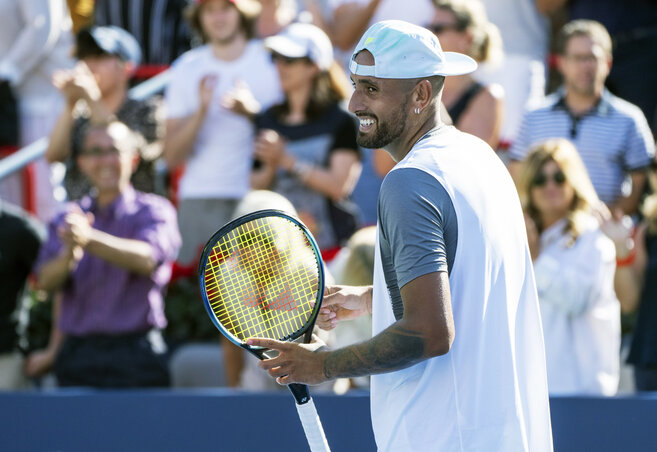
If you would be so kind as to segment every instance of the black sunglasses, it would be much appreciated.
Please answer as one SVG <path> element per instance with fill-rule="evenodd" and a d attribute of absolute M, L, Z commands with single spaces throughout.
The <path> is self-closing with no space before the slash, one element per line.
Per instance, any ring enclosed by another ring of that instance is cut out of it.
<path fill-rule="evenodd" d="M 449 30 L 462 31 L 464 27 L 462 27 L 457 24 L 438 23 L 434 24 L 431 24 L 424 27 L 431 31 L 435 34 L 439 34 L 445 31 Z"/>
<path fill-rule="evenodd" d="M 272 62 L 276 63 L 277 62 L 281 62 L 288 65 L 303 61 L 304 62 L 309 63 L 311 62 L 310 58 L 306 57 L 289 57 L 282 55 L 278 53 L 272 52 L 271 57 Z"/>
<path fill-rule="evenodd" d="M 532 186 L 539 187 L 545 186 L 550 179 L 555 182 L 558 186 L 562 186 L 566 181 L 566 177 L 564 173 L 560 170 L 549 176 L 542 172 L 537 173 L 532 182 Z"/>

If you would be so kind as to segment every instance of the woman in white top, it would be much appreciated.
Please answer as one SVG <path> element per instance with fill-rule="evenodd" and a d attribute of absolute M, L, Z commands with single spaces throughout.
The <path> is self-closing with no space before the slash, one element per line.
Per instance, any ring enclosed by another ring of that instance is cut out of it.
<path fill-rule="evenodd" d="M 584 394 L 613 395 L 617 391 L 619 376 L 620 324 L 620 307 L 614 291 L 615 251 L 613 243 L 601 230 L 593 213 L 600 203 L 575 147 L 566 139 L 553 139 L 536 145 L 524 163 L 518 185 L 519 195 L 525 210 L 529 244 L 533 260 L 544 330 L 549 390 L 551 394 Z"/>

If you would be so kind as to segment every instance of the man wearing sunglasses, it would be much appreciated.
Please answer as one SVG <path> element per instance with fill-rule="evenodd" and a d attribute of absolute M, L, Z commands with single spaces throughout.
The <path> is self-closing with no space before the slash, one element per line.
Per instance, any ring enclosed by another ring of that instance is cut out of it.
<path fill-rule="evenodd" d="M 138 149 L 143 140 L 122 123 L 114 121 L 106 125 L 91 125 L 83 134 L 83 146 L 76 162 L 93 186 L 92 194 L 67 205 L 62 213 L 54 218 L 48 229 L 48 239 L 40 251 L 36 266 L 37 286 L 41 290 L 61 292 L 53 324 L 55 343 L 50 345 L 58 385 L 112 388 L 169 386 L 166 346 L 160 332 L 166 325 L 163 298 L 163 291 L 171 275 L 171 265 L 181 244 L 173 205 L 163 197 L 136 191 L 129 180 L 138 161 Z"/>
<path fill-rule="evenodd" d="M 566 138 L 574 143 L 585 165 L 599 198 L 613 210 L 620 208 L 626 214 L 636 214 L 646 181 L 645 170 L 653 158 L 655 150 L 654 141 L 646 119 L 639 108 L 615 96 L 605 89 L 605 83 L 612 64 L 612 42 L 607 30 L 599 23 L 588 20 L 578 20 L 565 24 L 557 39 L 558 68 L 563 77 L 563 86 L 558 91 L 547 97 L 541 106 L 526 113 L 518 135 L 510 151 L 510 171 L 516 179 L 520 165 L 533 145 L 551 138 Z"/>

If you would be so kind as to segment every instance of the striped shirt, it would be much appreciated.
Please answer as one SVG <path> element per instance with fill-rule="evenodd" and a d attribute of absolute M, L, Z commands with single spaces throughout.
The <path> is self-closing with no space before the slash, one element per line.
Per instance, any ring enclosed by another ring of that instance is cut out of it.
<path fill-rule="evenodd" d="M 143 56 L 143 64 L 157 64 L 168 65 L 180 55 L 190 48 L 190 41 L 191 31 L 183 17 L 183 10 L 187 4 L 186 0 L 96 0 L 94 10 L 95 24 L 100 26 L 113 25 L 129 31 L 137 40 L 142 48 Z"/>
<path fill-rule="evenodd" d="M 523 160 L 535 144 L 551 138 L 565 138 L 571 140 L 577 148 L 599 197 L 604 203 L 611 204 L 623 195 L 623 186 L 630 172 L 644 168 L 650 164 L 655 152 L 655 143 L 644 115 L 638 107 L 613 95 L 605 89 L 598 104 L 584 115 L 576 116 L 567 108 L 565 101 L 565 91 L 561 89 L 547 97 L 540 107 L 526 112 L 518 135 L 510 151 L 510 159 L 518 161 Z"/>

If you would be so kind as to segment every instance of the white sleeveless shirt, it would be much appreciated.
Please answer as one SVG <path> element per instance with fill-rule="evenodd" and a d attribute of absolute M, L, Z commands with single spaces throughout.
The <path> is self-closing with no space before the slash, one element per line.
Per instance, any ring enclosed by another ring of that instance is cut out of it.
<path fill-rule="evenodd" d="M 483 141 L 446 125 L 422 138 L 392 171 L 414 167 L 431 175 L 449 194 L 457 216 L 458 241 L 449 279 L 456 338 L 449 352 L 402 370 L 371 376 L 371 407 L 373 427 L 378 447 L 382 451 L 524 451 L 539 452 L 552 450 L 552 442 L 544 349 L 539 308 L 523 216 L 515 187 L 505 167 L 495 154 Z M 373 303 L 373 335 L 377 334 L 396 321 L 384 275 L 380 249 L 377 241 L 375 261 Z M 385 212 L 386 206 L 380 203 L 379 210 Z"/>

